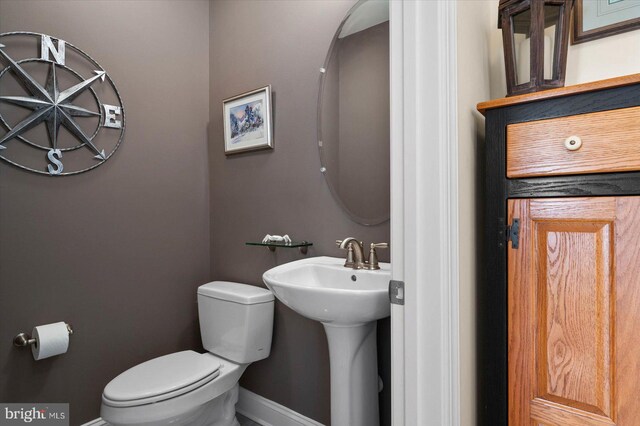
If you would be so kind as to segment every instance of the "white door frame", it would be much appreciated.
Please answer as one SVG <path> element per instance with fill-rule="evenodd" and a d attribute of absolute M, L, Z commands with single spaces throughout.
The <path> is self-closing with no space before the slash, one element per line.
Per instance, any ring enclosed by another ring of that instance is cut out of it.
<path fill-rule="evenodd" d="M 405 0 L 390 2 L 391 90 L 391 241 L 392 279 L 405 282 L 405 306 L 392 305 L 391 321 L 392 333 L 392 425 L 397 426 L 458 426 L 460 422 L 458 254 L 458 157 L 457 142 L 456 1 L 435 1 Z"/>

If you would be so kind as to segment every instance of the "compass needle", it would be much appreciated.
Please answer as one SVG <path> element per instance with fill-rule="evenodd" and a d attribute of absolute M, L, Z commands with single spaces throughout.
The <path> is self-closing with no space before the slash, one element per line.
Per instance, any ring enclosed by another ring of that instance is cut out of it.
<path fill-rule="evenodd" d="M 49 95 L 45 89 L 36 81 L 18 64 L 9 56 L 2 49 L 3 45 L 0 49 L 0 57 L 4 58 L 10 65 L 10 69 L 25 87 L 32 95 L 41 97 L 45 100 L 52 101 L 51 97 Z"/>
<path fill-rule="evenodd" d="M 87 109 L 73 105 L 60 105 L 59 107 L 63 108 L 72 116 L 90 117 L 91 116 L 100 116 L 100 113 L 98 112 L 91 111 Z"/>
<path fill-rule="evenodd" d="M 35 98 L 30 98 L 18 96 L 0 96 L 0 102 L 3 102 L 12 104 L 31 109 L 36 109 L 52 105 L 48 102 L 42 101 Z"/>
<path fill-rule="evenodd" d="M 54 62 L 52 62 L 47 79 L 46 87 L 45 88 L 53 99 L 55 100 L 59 97 L 59 92 L 57 79 L 56 66 Z"/>
<path fill-rule="evenodd" d="M 99 154 L 94 156 L 93 158 L 100 160 L 106 160 L 107 158 L 106 154 L 105 153 L 104 148 Z"/>
<path fill-rule="evenodd" d="M 46 119 L 46 114 L 49 113 L 52 107 L 40 109 L 35 111 L 15 126 L 0 140 L 0 145 L 18 136 L 34 127 L 42 122 Z"/>
<path fill-rule="evenodd" d="M 62 124 L 58 118 L 57 114 L 52 114 L 52 118 L 46 121 L 49 138 L 53 149 L 57 149 L 57 138 L 59 133 L 59 129 Z"/>
<path fill-rule="evenodd" d="M 105 71 L 94 71 L 97 75 L 82 82 L 60 93 L 59 97 L 57 99 L 58 103 L 66 102 L 70 102 L 78 96 L 85 90 L 90 87 L 93 83 L 99 79 L 104 81 Z"/>
<path fill-rule="evenodd" d="M 90 139 L 73 119 L 73 118 L 64 111 L 60 110 L 62 117 L 62 123 L 67 130 L 68 130 L 82 142 L 88 146 L 101 158 L 106 160 L 106 156 L 104 154 L 104 150 L 100 151 L 93 143 Z"/>

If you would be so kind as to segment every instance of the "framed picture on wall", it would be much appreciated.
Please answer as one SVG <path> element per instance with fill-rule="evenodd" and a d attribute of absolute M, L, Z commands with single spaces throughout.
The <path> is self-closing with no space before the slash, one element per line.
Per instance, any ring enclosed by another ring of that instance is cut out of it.
<path fill-rule="evenodd" d="M 227 155 L 249 151 L 265 149 L 273 149 L 271 101 L 271 86 L 267 86 L 223 100 L 223 118 L 225 149 L 225 154 Z"/>
<path fill-rule="evenodd" d="M 640 0 L 576 0 L 574 7 L 574 25 L 572 37 L 572 44 L 576 44 L 630 31 L 640 29 Z"/>

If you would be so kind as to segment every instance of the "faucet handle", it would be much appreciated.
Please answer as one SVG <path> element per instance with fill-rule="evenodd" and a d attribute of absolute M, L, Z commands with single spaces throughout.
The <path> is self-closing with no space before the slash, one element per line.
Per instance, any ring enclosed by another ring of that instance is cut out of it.
<path fill-rule="evenodd" d="M 377 255 L 376 248 L 388 248 L 390 244 L 386 243 L 371 243 L 370 248 L 369 257 L 367 265 L 367 269 L 374 270 L 380 269 Z"/>

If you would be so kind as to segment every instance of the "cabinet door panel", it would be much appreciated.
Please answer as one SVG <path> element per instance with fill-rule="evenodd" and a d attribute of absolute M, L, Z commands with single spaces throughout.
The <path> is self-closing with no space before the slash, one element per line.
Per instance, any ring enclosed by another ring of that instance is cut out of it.
<path fill-rule="evenodd" d="M 640 248 L 637 243 L 640 238 L 640 198 L 636 197 L 571 199 L 509 200 L 509 219 L 521 218 L 520 247 L 508 251 L 509 275 L 509 420 L 511 426 L 568 425 L 640 425 L 640 410 L 637 396 L 640 392 L 640 352 L 633 332 L 640 329 Z"/>

